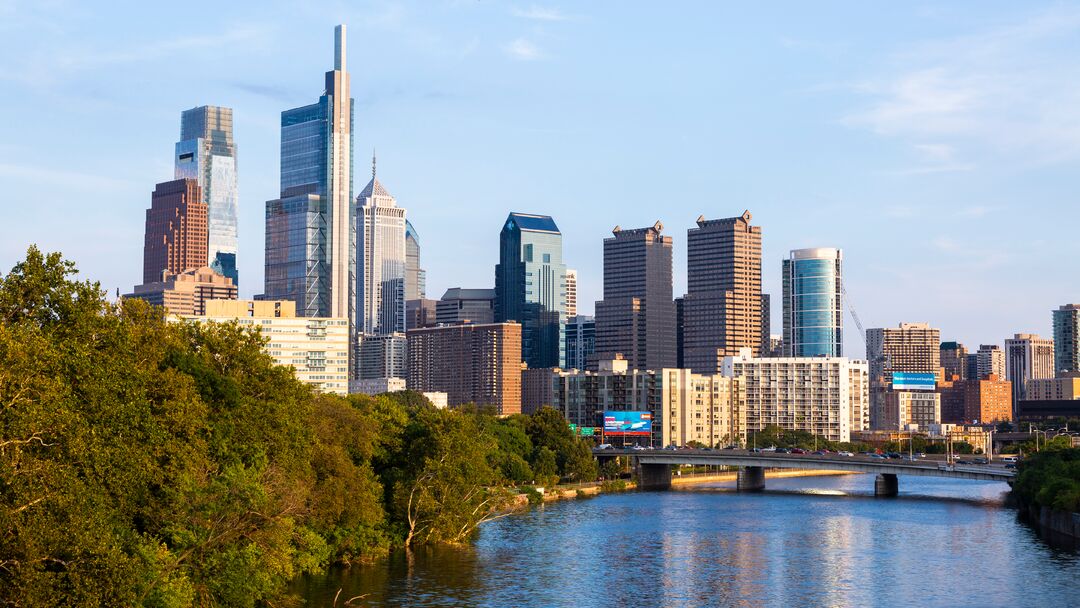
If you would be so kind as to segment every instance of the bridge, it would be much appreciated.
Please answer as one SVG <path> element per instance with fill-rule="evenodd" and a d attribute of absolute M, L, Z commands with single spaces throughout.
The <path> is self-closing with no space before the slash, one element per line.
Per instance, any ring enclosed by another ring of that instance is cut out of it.
<path fill-rule="evenodd" d="M 859 455 L 853 456 L 773 453 L 742 450 L 652 449 L 644 450 L 597 450 L 593 453 L 602 461 L 619 456 L 626 456 L 636 461 L 639 475 L 639 487 L 648 490 L 663 490 L 671 487 L 672 465 L 718 465 L 740 467 L 737 474 L 737 487 L 739 491 L 759 491 L 765 488 L 764 469 L 770 468 L 833 470 L 877 474 L 875 482 L 875 496 L 895 496 L 898 492 L 898 476 L 903 475 L 986 481 L 1012 482 L 1016 470 L 1006 468 L 1001 464 L 973 465 L 960 465 L 931 460 L 913 460 L 885 459 Z"/>

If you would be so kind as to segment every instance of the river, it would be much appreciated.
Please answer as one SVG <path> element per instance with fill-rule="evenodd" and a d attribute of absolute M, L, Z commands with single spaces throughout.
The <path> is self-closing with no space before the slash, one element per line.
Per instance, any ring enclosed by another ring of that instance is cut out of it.
<path fill-rule="evenodd" d="M 1080 554 L 1049 546 L 1004 503 L 1007 484 L 901 476 L 899 498 L 874 498 L 871 475 L 769 479 L 765 493 L 740 494 L 724 483 L 663 492 L 631 492 L 553 504 L 484 525 L 474 546 L 416 550 L 410 560 L 401 553 L 369 565 L 298 580 L 295 591 L 313 606 L 330 606 L 340 588 L 339 607 L 349 598 L 362 595 L 352 606 L 488 606 L 492 607 L 603 606 L 1080 606 Z"/>

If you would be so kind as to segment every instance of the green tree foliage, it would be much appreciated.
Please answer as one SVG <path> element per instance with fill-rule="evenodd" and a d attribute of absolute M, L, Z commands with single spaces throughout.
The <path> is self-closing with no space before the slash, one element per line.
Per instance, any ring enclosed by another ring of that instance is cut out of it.
<path fill-rule="evenodd" d="M 1080 512 L 1080 449 L 1055 445 L 1028 456 L 1019 464 L 1017 476 L 1013 486 L 1013 491 L 1022 501 L 1039 505 L 1072 512 Z"/>
<path fill-rule="evenodd" d="M 296 575 L 375 556 L 394 546 L 468 541 L 482 522 L 501 515 L 507 496 L 506 483 L 520 484 L 540 475 L 595 479 L 595 461 L 556 411 L 500 419 L 484 408 L 438 411 L 421 395 L 409 391 L 376 397 L 317 395 L 264 353 L 262 335 L 234 324 L 198 324 L 166 320 L 163 312 L 135 299 L 112 305 L 96 283 L 76 280 L 74 264 L 31 247 L 25 259 L 0 279 L 0 606 L 250 606 L 276 602 Z"/>

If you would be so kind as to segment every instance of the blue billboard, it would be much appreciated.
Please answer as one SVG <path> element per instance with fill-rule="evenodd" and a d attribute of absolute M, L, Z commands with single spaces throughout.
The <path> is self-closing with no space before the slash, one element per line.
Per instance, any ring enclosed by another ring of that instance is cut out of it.
<path fill-rule="evenodd" d="M 892 388 L 895 390 L 920 390 L 931 391 L 936 389 L 936 379 L 935 374 L 931 373 L 901 372 L 892 372 Z"/>
<path fill-rule="evenodd" d="M 647 436 L 651 434 L 652 412 L 634 411 L 604 411 L 604 433 L 608 436 Z"/>

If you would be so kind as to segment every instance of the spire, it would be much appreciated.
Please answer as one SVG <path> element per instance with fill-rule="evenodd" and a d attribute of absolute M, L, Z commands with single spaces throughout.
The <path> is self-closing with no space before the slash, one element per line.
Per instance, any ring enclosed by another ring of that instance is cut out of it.
<path fill-rule="evenodd" d="M 376 156 L 375 149 L 373 146 L 372 161 L 372 180 L 374 181 L 376 177 Z"/>
<path fill-rule="evenodd" d="M 346 60 L 345 56 L 346 52 L 346 27 L 343 23 L 335 27 L 335 48 L 334 71 L 345 71 Z"/>

